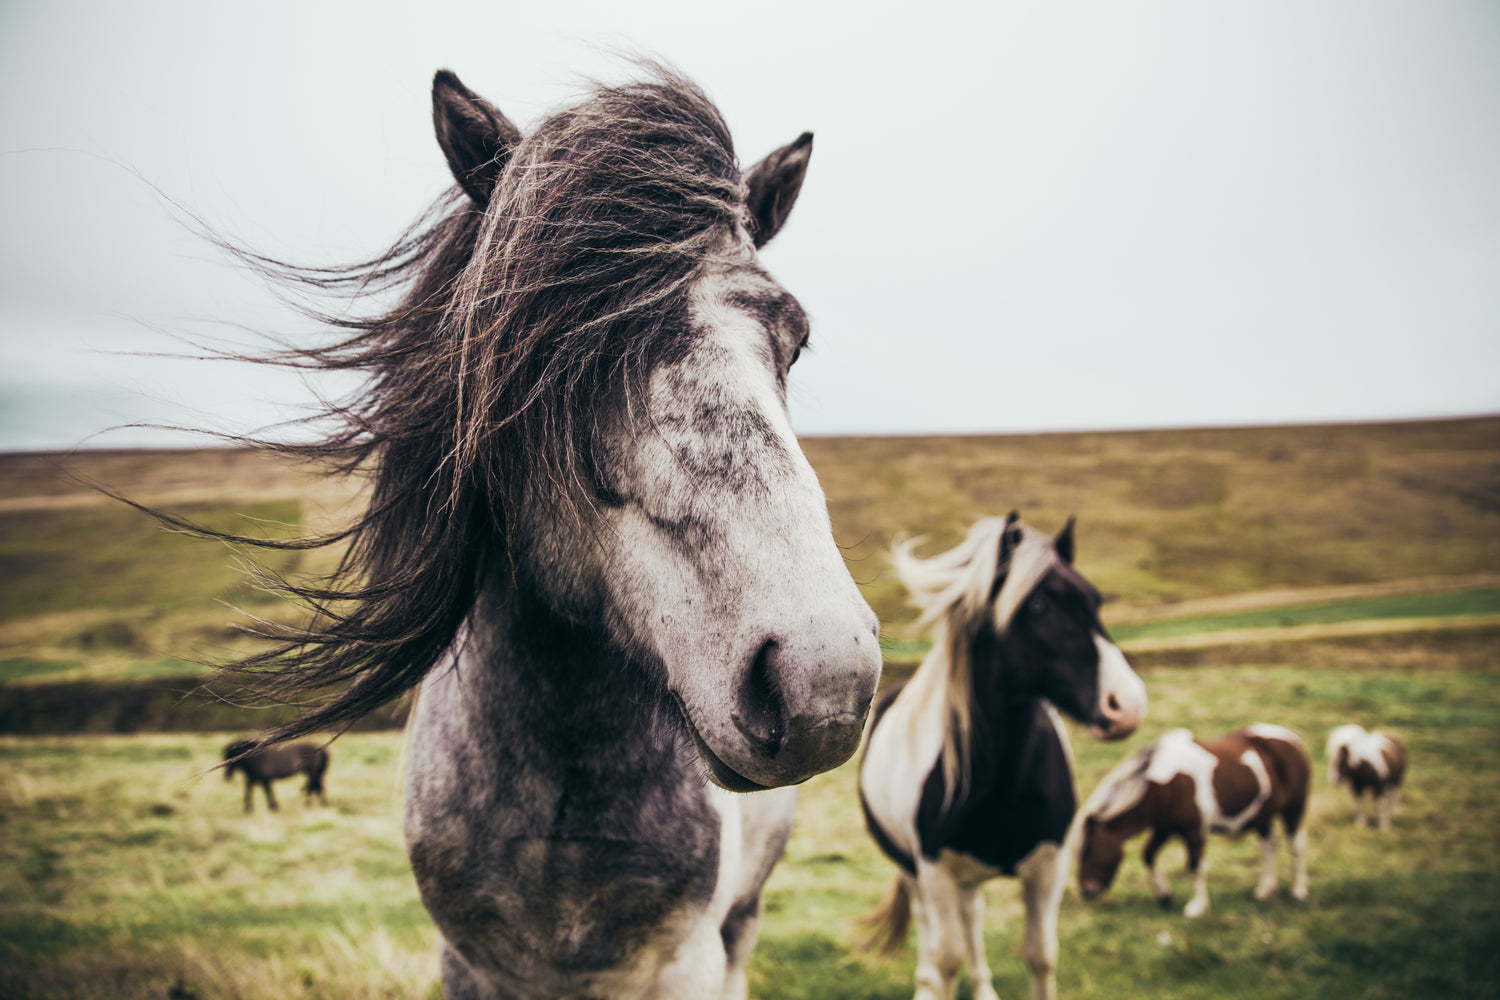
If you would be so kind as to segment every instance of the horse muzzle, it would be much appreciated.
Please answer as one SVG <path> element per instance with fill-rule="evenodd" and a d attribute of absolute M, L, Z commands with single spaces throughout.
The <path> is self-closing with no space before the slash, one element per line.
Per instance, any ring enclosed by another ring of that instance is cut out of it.
<path fill-rule="evenodd" d="M 882 666 L 875 627 L 854 631 L 841 643 L 826 641 L 831 628 L 802 639 L 793 636 L 764 639 L 738 672 L 737 684 L 715 685 L 691 698 L 687 692 L 674 690 L 682 715 L 713 781 L 732 791 L 744 791 L 795 784 L 846 762 L 858 748 Z"/>
<path fill-rule="evenodd" d="M 1090 733 L 1097 739 L 1112 741 L 1129 737 L 1140 725 L 1146 716 L 1148 700 L 1144 683 L 1129 665 L 1122 651 L 1113 643 L 1096 634 L 1095 641 L 1099 656 L 1098 679 L 1098 702 L 1089 726 Z"/>

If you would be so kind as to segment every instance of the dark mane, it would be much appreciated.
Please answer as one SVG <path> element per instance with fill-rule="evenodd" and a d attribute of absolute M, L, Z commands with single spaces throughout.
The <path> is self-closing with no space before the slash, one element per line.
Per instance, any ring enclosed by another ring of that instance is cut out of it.
<path fill-rule="evenodd" d="M 583 103 L 546 119 L 513 150 L 484 209 L 456 188 L 389 250 L 371 261 L 340 268 L 300 268 L 229 247 L 239 258 L 294 292 L 358 303 L 377 291 L 402 290 L 399 305 L 379 315 L 352 318 L 327 307 L 306 310 L 338 333 L 336 342 L 312 348 L 290 348 L 245 360 L 316 370 L 357 370 L 367 376 L 359 396 L 316 415 L 330 430 L 313 444 L 254 443 L 371 479 L 368 508 L 349 528 L 326 535 L 279 543 L 206 531 L 169 514 L 153 513 L 172 526 L 267 548 L 312 548 L 347 542 L 348 548 L 331 577 L 306 585 L 275 581 L 316 612 L 307 627 L 261 626 L 255 630 L 274 646 L 222 669 L 262 680 L 277 699 L 339 691 L 269 737 L 283 741 L 324 727 L 345 725 L 415 685 L 453 642 L 473 604 L 486 567 L 506 557 L 508 513 L 526 479 L 543 479 L 563 515 L 579 516 L 600 489 L 591 479 L 591 421 L 601 394 L 641 392 L 652 369 L 686 348 L 683 309 L 693 279 L 733 246 L 732 230 L 748 225 L 746 195 L 727 128 L 715 107 L 695 85 L 657 65 L 644 82 L 596 89 Z"/>

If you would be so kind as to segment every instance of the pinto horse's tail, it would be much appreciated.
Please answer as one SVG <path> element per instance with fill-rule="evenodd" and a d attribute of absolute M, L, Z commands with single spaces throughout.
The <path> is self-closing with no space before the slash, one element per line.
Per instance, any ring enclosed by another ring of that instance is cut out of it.
<path fill-rule="evenodd" d="M 872 929 L 870 936 L 861 946 L 861 950 L 877 950 L 883 955 L 891 955 L 901 950 L 905 946 L 911 921 L 911 901 L 906 878 L 898 875 L 889 893 L 876 909 L 858 919 L 858 923 Z"/>

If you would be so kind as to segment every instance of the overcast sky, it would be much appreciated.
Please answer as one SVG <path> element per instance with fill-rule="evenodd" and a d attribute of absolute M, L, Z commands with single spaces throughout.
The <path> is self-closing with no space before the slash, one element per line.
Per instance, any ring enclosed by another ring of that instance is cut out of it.
<path fill-rule="evenodd" d="M 658 54 L 699 81 L 725 112 L 743 165 L 808 129 L 817 135 L 810 171 L 792 220 L 762 260 L 812 315 L 814 348 L 793 373 L 792 419 L 802 433 L 996 432 L 1405 418 L 1500 411 L 1500 5 L 1490 0 L 1281 0 L 1057 3 L 577 2 L 119 3 L 114 0 L 0 0 L 0 449 L 190 442 L 158 433 L 105 428 L 138 420 L 249 430 L 295 412 L 308 390 L 247 366 L 122 355 L 177 350 L 171 334 L 250 337 L 235 328 L 311 337 L 313 331 L 184 228 L 156 188 L 229 235 L 267 253 L 320 264 L 360 258 L 382 248 L 451 181 L 430 130 L 430 75 L 447 66 L 525 127 L 578 92 L 581 76 L 622 77 L 616 49 Z"/>

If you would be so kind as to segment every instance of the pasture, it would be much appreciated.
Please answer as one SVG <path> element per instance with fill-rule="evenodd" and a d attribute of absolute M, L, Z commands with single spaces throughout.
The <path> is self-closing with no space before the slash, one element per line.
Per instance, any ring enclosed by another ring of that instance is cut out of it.
<path fill-rule="evenodd" d="M 1492 660 L 1499 633 L 1491 628 L 1347 640 L 1224 648 L 1210 661 L 1142 666 L 1153 702 L 1146 727 L 1124 744 L 1101 745 L 1072 730 L 1082 793 L 1120 757 L 1176 724 L 1210 735 L 1257 719 L 1287 724 L 1309 740 L 1316 768 L 1310 831 L 1311 898 L 1302 906 L 1283 894 L 1262 904 L 1251 898 L 1259 858 L 1253 839 L 1209 843 L 1211 910 L 1192 922 L 1177 912 L 1187 893 L 1179 846 L 1166 848 L 1162 869 L 1174 873 L 1176 909 L 1157 910 L 1144 885 L 1137 841 L 1111 894 L 1087 905 L 1070 890 L 1060 920 L 1059 995 L 1072 998 L 1500 997 L 1500 867 L 1500 674 Z M 399 836 L 398 733 L 349 734 L 333 744 L 328 808 L 304 806 L 290 781 L 282 785 L 282 813 L 242 814 L 239 785 L 197 773 L 214 762 L 227 737 L 195 734 L 0 739 L 0 859 L 0 996 L 60 998 L 99 996 L 161 998 L 177 987 L 198 998 L 438 997 L 434 932 L 416 897 Z M 851 764 L 805 783 L 795 838 L 768 887 L 764 930 L 752 967 L 752 995 L 767 1000 L 894 1000 L 909 997 L 913 954 L 886 961 L 858 951 L 863 932 L 853 921 L 882 898 L 893 873 L 863 832 Z M 1332 725 L 1352 719 L 1387 727 L 1408 739 L 1413 771 L 1394 831 L 1386 837 L 1352 827 L 1348 795 L 1326 787 L 1321 743 Z M 1015 884 L 1001 879 L 990 890 L 989 947 L 1001 996 L 1025 996 L 1028 974 L 1017 952 Z"/>
<path fill-rule="evenodd" d="M 1081 794 L 1120 757 L 1174 725 L 1210 735 L 1256 720 L 1301 731 L 1314 754 L 1309 903 L 1251 900 L 1259 854 L 1253 841 L 1209 843 L 1211 910 L 1195 923 L 1179 915 L 1189 887 L 1178 872 L 1174 911 L 1158 911 L 1145 888 L 1137 840 L 1111 894 L 1089 906 L 1070 891 L 1061 915 L 1060 997 L 1500 997 L 1500 608 L 1500 418 L 1396 424 L 952 438 L 808 439 L 852 573 L 883 621 L 888 673 L 908 671 L 924 643 L 902 630 L 911 613 L 881 554 L 900 533 L 930 535 L 932 551 L 955 542 L 975 517 L 1018 508 L 1036 526 L 1056 530 L 1069 512 L 1078 514 L 1079 565 L 1107 596 L 1104 616 L 1147 681 L 1152 705 L 1144 729 L 1124 744 L 1100 745 L 1073 729 Z M 436 932 L 417 898 L 400 835 L 399 733 L 353 732 L 334 743 L 326 808 L 304 806 L 293 782 L 280 785 L 281 813 L 241 812 L 241 786 L 205 772 L 235 734 L 285 715 L 190 703 L 163 714 L 213 661 L 249 650 L 233 607 L 288 622 L 297 611 L 277 595 L 247 585 L 241 553 L 171 534 L 67 477 L 82 476 L 217 525 L 277 535 L 335 524 L 356 491 L 255 451 L 0 455 L 0 724 L 71 735 L 0 738 L 0 998 L 437 998 Z M 767 889 L 765 926 L 751 968 L 752 995 L 763 1000 L 903 1000 L 911 995 L 912 950 L 890 962 L 861 952 L 855 919 L 882 898 L 894 873 L 864 833 L 850 764 L 805 783 L 795 837 Z M 1353 829 L 1349 796 L 1326 787 L 1322 746 L 1329 728 L 1350 721 L 1397 731 L 1413 754 L 1409 787 L 1390 837 Z M 1004 879 L 990 888 L 989 950 L 1001 996 L 1025 996 L 1028 974 L 1017 952 L 1018 900 Z M 284 553 L 273 570 L 316 574 L 333 555 Z M 1162 870 L 1180 869 L 1182 850 L 1167 847 Z M 166 726 L 184 731 L 85 736 Z"/>

